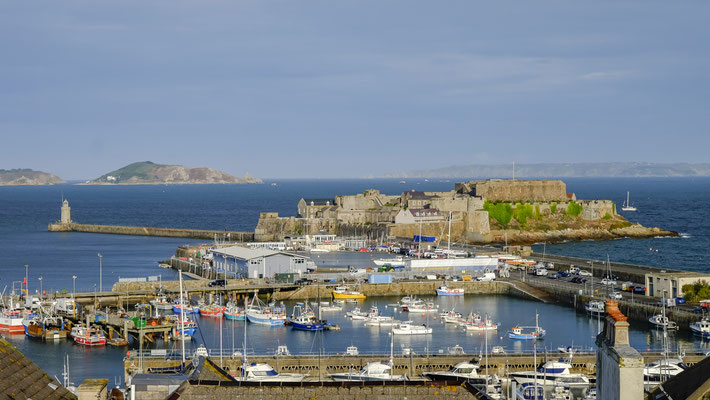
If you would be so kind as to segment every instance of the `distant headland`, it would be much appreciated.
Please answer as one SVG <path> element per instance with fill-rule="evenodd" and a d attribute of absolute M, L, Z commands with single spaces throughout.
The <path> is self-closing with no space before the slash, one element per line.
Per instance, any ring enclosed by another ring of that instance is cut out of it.
<path fill-rule="evenodd" d="M 247 173 L 241 179 L 221 171 L 210 168 L 193 168 L 177 165 L 164 165 L 146 161 L 133 163 L 105 174 L 98 178 L 85 182 L 84 185 L 135 185 L 144 184 L 148 185 L 161 184 L 241 184 L 264 183 L 261 179 L 252 176 Z"/>
<path fill-rule="evenodd" d="M 387 178 L 488 178 L 492 177 L 505 178 L 513 177 L 522 178 L 554 178 L 577 177 L 606 177 L 610 178 L 657 177 L 710 177 L 710 163 L 664 163 L 642 162 L 610 162 L 606 163 L 543 163 L 492 165 L 494 164 L 458 165 L 426 170 L 414 170 L 389 173 L 382 177 Z"/>
<path fill-rule="evenodd" d="M 8 170 L 0 169 L 0 186 L 20 186 L 43 185 L 49 185 L 62 184 L 66 183 L 65 181 L 55 175 L 46 172 L 31 170 L 33 169 L 12 169 Z"/>

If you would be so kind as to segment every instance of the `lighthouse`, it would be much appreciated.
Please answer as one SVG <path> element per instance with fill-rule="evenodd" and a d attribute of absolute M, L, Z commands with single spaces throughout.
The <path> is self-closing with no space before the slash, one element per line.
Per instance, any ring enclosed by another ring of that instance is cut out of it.
<path fill-rule="evenodd" d="M 61 224 L 70 224 L 71 222 L 71 209 L 69 205 L 68 200 L 64 199 L 62 204 L 61 211 L 61 221 L 60 219 Z"/>

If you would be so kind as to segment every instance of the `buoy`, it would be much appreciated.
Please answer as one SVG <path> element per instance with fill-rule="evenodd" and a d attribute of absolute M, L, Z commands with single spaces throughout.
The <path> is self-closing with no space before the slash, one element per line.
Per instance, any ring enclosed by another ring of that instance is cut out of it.
<path fill-rule="evenodd" d="M 127 352 L 127 357 L 130 357 L 130 351 Z"/>
<path fill-rule="evenodd" d="M 423 317 L 427 314 L 424 313 L 422 313 L 421 316 Z"/>

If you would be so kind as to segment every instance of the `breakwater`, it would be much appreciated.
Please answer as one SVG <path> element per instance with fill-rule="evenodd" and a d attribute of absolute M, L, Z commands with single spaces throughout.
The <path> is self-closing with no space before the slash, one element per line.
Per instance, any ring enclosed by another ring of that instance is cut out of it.
<path fill-rule="evenodd" d="M 149 236 L 183 238 L 213 240 L 216 238 L 244 242 L 250 242 L 254 241 L 254 232 L 248 232 L 209 230 L 205 230 L 184 228 L 172 228 L 125 226 L 103 225 L 69 223 L 56 223 L 48 225 L 48 231 L 53 232 L 75 232 L 143 236 Z"/>

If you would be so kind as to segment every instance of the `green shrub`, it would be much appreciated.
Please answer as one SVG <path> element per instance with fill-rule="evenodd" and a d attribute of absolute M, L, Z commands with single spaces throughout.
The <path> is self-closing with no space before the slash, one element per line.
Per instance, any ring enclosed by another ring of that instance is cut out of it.
<path fill-rule="evenodd" d="M 694 283 L 683 285 L 681 289 L 683 294 L 683 298 L 688 302 L 696 302 L 700 300 L 706 299 L 710 297 L 710 285 L 704 280 L 699 280 Z"/>
<path fill-rule="evenodd" d="M 557 203 L 554 203 L 550 205 L 550 210 L 551 214 L 555 214 L 556 212 L 557 207 Z"/>
<path fill-rule="evenodd" d="M 540 208 L 539 204 L 536 204 L 535 207 L 535 217 L 537 220 L 541 220 L 542 219 L 542 215 L 540 211 Z"/>
<path fill-rule="evenodd" d="M 525 226 L 527 222 L 527 219 L 533 216 L 533 206 L 530 204 L 526 204 L 518 203 L 515 208 L 513 212 L 513 217 L 521 224 L 519 225 Z"/>
<path fill-rule="evenodd" d="M 607 213 L 601 218 L 607 220 L 608 220 L 612 218 L 611 215 L 612 214 Z"/>
<path fill-rule="evenodd" d="M 574 216 L 574 217 L 579 216 L 583 209 L 583 206 L 575 202 L 570 202 L 567 209 L 566 213 L 569 215 Z"/>
<path fill-rule="evenodd" d="M 612 203 L 613 209 L 613 213 L 615 214 L 617 213 L 616 208 L 616 204 L 614 203 Z"/>
<path fill-rule="evenodd" d="M 489 217 L 498 221 L 506 229 L 511 220 L 513 215 L 513 211 L 511 206 L 507 203 L 493 203 L 487 200 L 484 203 L 483 209 L 489 213 Z"/>

